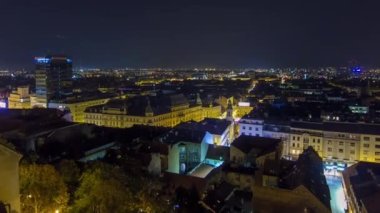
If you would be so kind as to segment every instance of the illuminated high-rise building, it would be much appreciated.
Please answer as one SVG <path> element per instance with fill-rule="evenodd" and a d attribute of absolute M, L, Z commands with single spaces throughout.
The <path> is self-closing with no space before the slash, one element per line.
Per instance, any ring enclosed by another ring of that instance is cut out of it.
<path fill-rule="evenodd" d="M 35 57 L 36 67 L 36 93 L 37 105 L 44 107 L 48 107 L 48 103 L 53 100 L 56 102 L 60 102 L 65 100 L 67 96 L 72 95 L 72 60 L 65 56 L 49 56 L 45 57 Z"/>

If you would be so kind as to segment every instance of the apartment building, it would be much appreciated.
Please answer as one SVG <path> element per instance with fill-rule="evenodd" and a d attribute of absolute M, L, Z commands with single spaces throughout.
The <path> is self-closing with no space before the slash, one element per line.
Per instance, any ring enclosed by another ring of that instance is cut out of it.
<path fill-rule="evenodd" d="M 290 159 L 297 159 L 302 152 L 310 146 L 314 149 L 325 162 L 336 165 L 350 165 L 359 161 L 376 162 L 380 162 L 380 125 L 375 124 L 355 123 L 333 122 L 290 122 L 286 123 L 275 121 L 266 121 L 262 119 L 258 119 L 246 116 L 239 121 L 239 135 L 249 135 L 282 139 L 284 143 L 283 152 L 284 157 Z"/>

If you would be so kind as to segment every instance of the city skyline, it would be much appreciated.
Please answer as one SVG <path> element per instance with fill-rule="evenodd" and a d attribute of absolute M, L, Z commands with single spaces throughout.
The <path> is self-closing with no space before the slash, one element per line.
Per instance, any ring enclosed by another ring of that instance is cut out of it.
<path fill-rule="evenodd" d="M 374 2 L 363 4 L 353 1 L 346 1 L 307 3 L 296 0 L 291 3 L 278 1 L 268 2 L 246 1 L 237 3 L 228 1 L 194 1 L 182 3 L 171 1 L 143 1 L 139 2 L 121 1 L 102 2 L 98 0 L 92 1 L 68 1 L 61 3 L 39 0 L 31 2 L 30 1 L 4 1 L 0 9 L 0 22 L 2 29 L 0 35 L 0 68 L 33 68 L 33 57 L 61 53 L 71 56 L 75 61 L 75 67 L 97 67 L 101 68 L 118 67 L 215 67 L 225 68 L 266 67 L 334 66 L 346 65 L 348 61 L 355 60 L 365 66 L 379 66 L 380 28 L 377 23 L 376 9 L 379 4 Z"/>
<path fill-rule="evenodd" d="M 380 206 L 380 142 L 380 20 L 377 16 L 380 2 L 351 0 L 320 1 L 196 0 L 188 1 L 158 0 L 70 0 L 62 1 L 40 0 L 0 0 L 0 213 L 77 213 L 81 212 L 200 213 L 304 212 L 335 213 L 358 212 L 377 213 Z"/>

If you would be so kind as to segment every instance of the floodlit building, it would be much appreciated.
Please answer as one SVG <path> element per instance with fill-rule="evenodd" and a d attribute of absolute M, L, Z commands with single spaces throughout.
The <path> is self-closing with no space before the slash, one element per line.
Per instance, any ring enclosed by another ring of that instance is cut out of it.
<path fill-rule="evenodd" d="M 173 127 L 183 122 L 194 121 L 200 121 L 205 118 L 204 107 L 202 105 L 194 104 L 190 104 L 183 94 L 176 94 L 172 95 L 148 96 L 138 96 L 123 100 L 111 100 L 106 104 L 92 107 L 88 107 L 85 111 L 85 122 L 101 126 L 124 128 L 131 127 L 134 125 L 145 125 L 154 126 Z M 212 111 L 216 111 L 208 114 L 212 115 L 216 115 L 221 113 L 220 106 L 210 106 L 206 109 Z"/>
<path fill-rule="evenodd" d="M 180 125 L 176 127 L 190 131 L 197 130 L 205 132 L 208 132 L 212 137 L 212 144 L 216 145 L 229 146 L 233 140 L 234 139 L 233 130 L 233 123 L 225 119 L 209 118 L 205 118 L 205 119 L 199 122 L 192 121 L 180 124 Z"/>
<path fill-rule="evenodd" d="M 54 108 L 59 109 L 63 111 L 67 111 L 69 114 L 70 118 L 67 118 L 71 121 L 80 123 L 84 123 L 86 122 L 85 117 L 85 110 L 89 107 L 102 105 L 107 103 L 113 96 L 111 95 L 98 94 L 97 96 L 88 96 L 84 95 L 83 97 L 79 98 L 72 97 L 62 102 L 53 100 L 48 104 L 48 108 Z"/>
<path fill-rule="evenodd" d="M 11 93 L 9 97 L 8 98 L 8 108 L 11 109 L 27 109 L 31 108 L 31 102 L 30 97 L 29 86 L 20 86 L 22 87 L 17 87 L 17 89 Z"/>
<path fill-rule="evenodd" d="M 174 129 L 174 131 L 167 135 L 163 138 L 164 143 L 172 143 L 169 149 L 168 162 L 168 172 L 180 174 L 185 174 L 189 173 L 196 168 L 205 160 L 208 147 L 207 138 L 204 132 L 200 131 L 192 131 Z M 207 175 L 210 169 L 212 170 L 213 167 L 208 168 L 203 168 L 202 171 Z M 208 166 L 205 163 L 204 167 Z"/>
<path fill-rule="evenodd" d="M 239 122 L 239 135 L 249 135 L 262 136 L 282 139 L 284 142 L 284 156 L 289 158 L 296 159 L 306 149 L 310 146 L 318 153 L 327 164 L 328 168 L 342 169 L 348 164 L 353 164 L 359 161 L 380 162 L 380 125 L 374 124 L 336 122 L 294 122 L 284 123 L 252 118 L 245 116 Z"/>
<path fill-rule="evenodd" d="M 0 190 L 0 204 L 2 203 L 10 207 L 11 211 L 10 212 L 20 213 L 20 209 L 19 178 L 19 162 L 21 158 L 21 155 L 15 151 L 13 147 L 10 147 L 10 145 L 0 139 Z"/>
<path fill-rule="evenodd" d="M 41 107 L 47 107 L 49 102 L 54 99 L 60 101 L 65 100 L 65 97 L 72 94 L 72 77 L 73 73 L 72 68 L 72 60 L 65 56 L 49 56 L 45 57 L 35 57 L 36 67 L 36 72 L 35 76 L 36 82 L 36 89 L 37 105 Z"/>

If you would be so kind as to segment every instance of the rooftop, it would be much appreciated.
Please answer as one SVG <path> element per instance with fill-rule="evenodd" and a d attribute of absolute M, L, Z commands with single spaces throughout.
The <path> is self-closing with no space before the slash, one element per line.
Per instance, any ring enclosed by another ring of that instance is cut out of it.
<path fill-rule="evenodd" d="M 192 130 L 206 131 L 212 134 L 218 135 L 222 135 L 231 124 L 231 122 L 224 119 L 207 118 L 202 121 L 198 122 L 192 121 L 184 123 L 178 125 L 178 128 Z"/>
<path fill-rule="evenodd" d="M 379 185 L 380 181 L 380 164 L 376 163 L 364 162 L 360 162 L 346 169 L 343 173 L 343 177 L 346 183 L 352 186 L 353 192 L 355 196 L 358 201 L 359 205 L 363 205 L 364 208 L 370 213 L 377 212 L 380 207 L 379 201 L 380 197 L 380 189 Z"/>
<path fill-rule="evenodd" d="M 243 152 L 245 153 L 249 153 L 252 149 L 255 149 L 259 151 L 258 156 L 261 156 L 276 150 L 277 146 L 280 144 L 281 140 L 279 139 L 252 136 L 242 135 L 235 139 L 231 145 L 237 148 Z"/>
<path fill-rule="evenodd" d="M 281 175 L 279 186 L 293 190 L 302 185 L 305 187 L 317 198 L 328 208 L 330 209 L 330 194 L 326 179 L 324 175 L 323 166 L 323 162 L 316 151 L 309 146 L 299 157 L 295 165 Z"/>
<path fill-rule="evenodd" d="M 140 116 L 145 116 L 146 110 L 149 105 L 154 115 L 164 114 L 171 112 L 173 108 L 178 107 L 188 107 L 189 103 L 186 98 L 183 94 L 175 94 L 173 95 L 146 96 L 138 96 L 132 97 L 128 99 L 122 100 L 120 99 L 110 100 L 107 104 L 98 106 L 90 107 L 86 109 L 86 112 L 99 112 L 108 113 L 103 110 L 112 109 L 118 109 L 121 111 L 125 110 L 127 115 Z"/>
<path fill-rule="evenodd" d="M 205 135 L 205 132 L 196 130 L 191 130 L 176 128 L 175 128 L 159 137 L 158 140 L 161 142 L 169 144 L 175 144 L 179 142 L 185 142 L 200 143 L 202 142 Z"/>
<path fill-rule="evenodd" d="M 380 125 L 378 124 L 353 123 L 345 122 L 323 122 L 319 123 L 315 122 L 292 122 L 291 125 L 292 128 L 308 129 L 319 130 L 334 132 L 354 133 L 359 134 L 366 134 L 379 135 L 380 133 Z"/>

